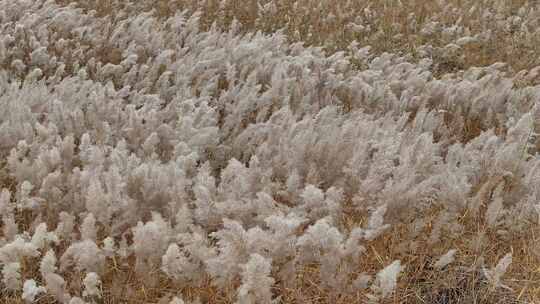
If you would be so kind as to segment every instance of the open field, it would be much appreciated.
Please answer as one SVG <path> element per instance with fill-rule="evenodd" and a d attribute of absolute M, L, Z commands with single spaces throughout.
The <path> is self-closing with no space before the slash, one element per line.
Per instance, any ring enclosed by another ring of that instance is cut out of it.
<path fill-rule="evenodd" d="M 348 1 L 342 0 L 87 0 L 0 0 L 0 304 L 197 303 L 430 303 L 540 303 L 540 2 L 531 0 Z"/>

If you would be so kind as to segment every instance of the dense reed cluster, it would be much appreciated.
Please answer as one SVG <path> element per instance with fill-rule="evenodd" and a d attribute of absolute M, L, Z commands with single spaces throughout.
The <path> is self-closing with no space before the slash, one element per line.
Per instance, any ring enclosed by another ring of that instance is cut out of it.
<path fill-rule="evenodd" d="M 540 5 L 534 1 L 313 1 L 309 0 L 105 1 L 0 0 L 0 302 L 5 303 L 242 303 L 530 303 L 540 298 L 540 228 L 540 49 Z"/>

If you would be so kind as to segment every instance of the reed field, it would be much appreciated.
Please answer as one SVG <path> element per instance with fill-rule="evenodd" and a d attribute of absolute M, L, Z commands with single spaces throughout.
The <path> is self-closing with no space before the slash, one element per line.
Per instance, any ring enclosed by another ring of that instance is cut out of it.
<path fill-rule="evenodd" d="M 0 303 L 13 304 L 287 304 L 416 303 L 429 304 L 540 303 L 540 1 L 529 0 L 163 0 L 0 0 Z"/>

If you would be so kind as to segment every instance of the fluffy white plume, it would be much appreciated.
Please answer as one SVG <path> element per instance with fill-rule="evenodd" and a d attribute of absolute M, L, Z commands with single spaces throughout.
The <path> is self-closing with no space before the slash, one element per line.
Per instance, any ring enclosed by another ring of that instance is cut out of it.
<path fill-rule="evenodd" d="M 175 297 L 168 303 L 171 304 L 183 304 L 185 303 L 181 298 Z"/>
<path fill-rule="evenodd" d="M 88 272 L 83 280 L 84 287 L 83 296 L 86 297 L 94 297 L 101 298 L 101 282 L 100 278 L 97 274 L 93 272 Z"/>
<path fill-rule="evenodd" d="M 270 275 L 271 273 L 271 261 L 257 254 L 254 254 L 250 256 L 248 263 L 243 266 L 242 277 L 242 284 L 238 289 L 238 295 L 237 304 L 254 304 L 256 303 L 267 304 L 272 304 L 272 293 L 271 288 L 275 281 Z"/>
<path fill-rule="evenodd" d="M 35 281 L 32 279 L 28 280 L 26 280 L 23 285 L 23 289 L 22 298 L 25 302 L 29 304 L 34 302 L 39 294 L 44 293 L 46 292 L 46 288 L 37 285 Z"/>
<path fill-rule="evenodd" d="M 40 272 L 43 277 L 47 274 L 50 273 L 55 273 L 57 269 L 56 263 L 57 263 L 56 255 L 52 249 L 51 249 L 46 252 L 46 253 L 41 260 L 40 265 Z"/>
<path fill-rule="evenodd" d="M 379 297 L 383 299 L 393 294 L 396 288 L 397 284 L 397 280 L 402 268 L 400 261 L 397 260 L 392 263 L 377 273 L 376 279 L 374 283 L 371 288 L 376 293 L 376 297 Z"/>
<path fill-rule="evenodd" d="M 22 285 L 21 278 L 21 272 L 20 274 L 21 267 L 20 263 L 16 262 L 10 263 L 4 265 L 2 269 L 2 281 L 6 289 L 10 291 L 18 291 Z"/>
<path fill-rule="evenodd" d="M 458 250 L 452 249 L 445 254 L 440 257 L 433 265 L 434 268 L 439 269 L 439 270 L 444 268 L 448 265 L 452 263 L 455 259 L 455 255 L 457 251 Z"/>
<path fill-rule="evenodd" d="M 57 236 L 54 232 L 48 232 L 46 223 L 42 223 L 36 227 L 34 234 L 32 237 L 31 243 L 35 246 L 40 249 L 44 247 L 49 243 L 57 243 L 59 242 L 59 238 Z"/>
<path fill-rule="evenodd" d="M 502 258 L 498 262 L 496 266 L 490 269 L 483 268 L 483 271 L 486 278 L 492 287 L 496 288 L 501 287 L 507 288 L 501 281 L 502 277 L 506 272 L 508 268 L 512 262 L 512 254 L 508 253 Z"/>
<path fill-rule="evenodd" d="M 45 286 L 47 290 L 47 292 L 55 297 L 58 302 L 62 303 L 66 303 L 70 300 L 70 296 L 66 289 L 66 283 L 63 277 L 57 274 L 53 273 L 46 273 L 44 277 L 45 282 Z"/>

